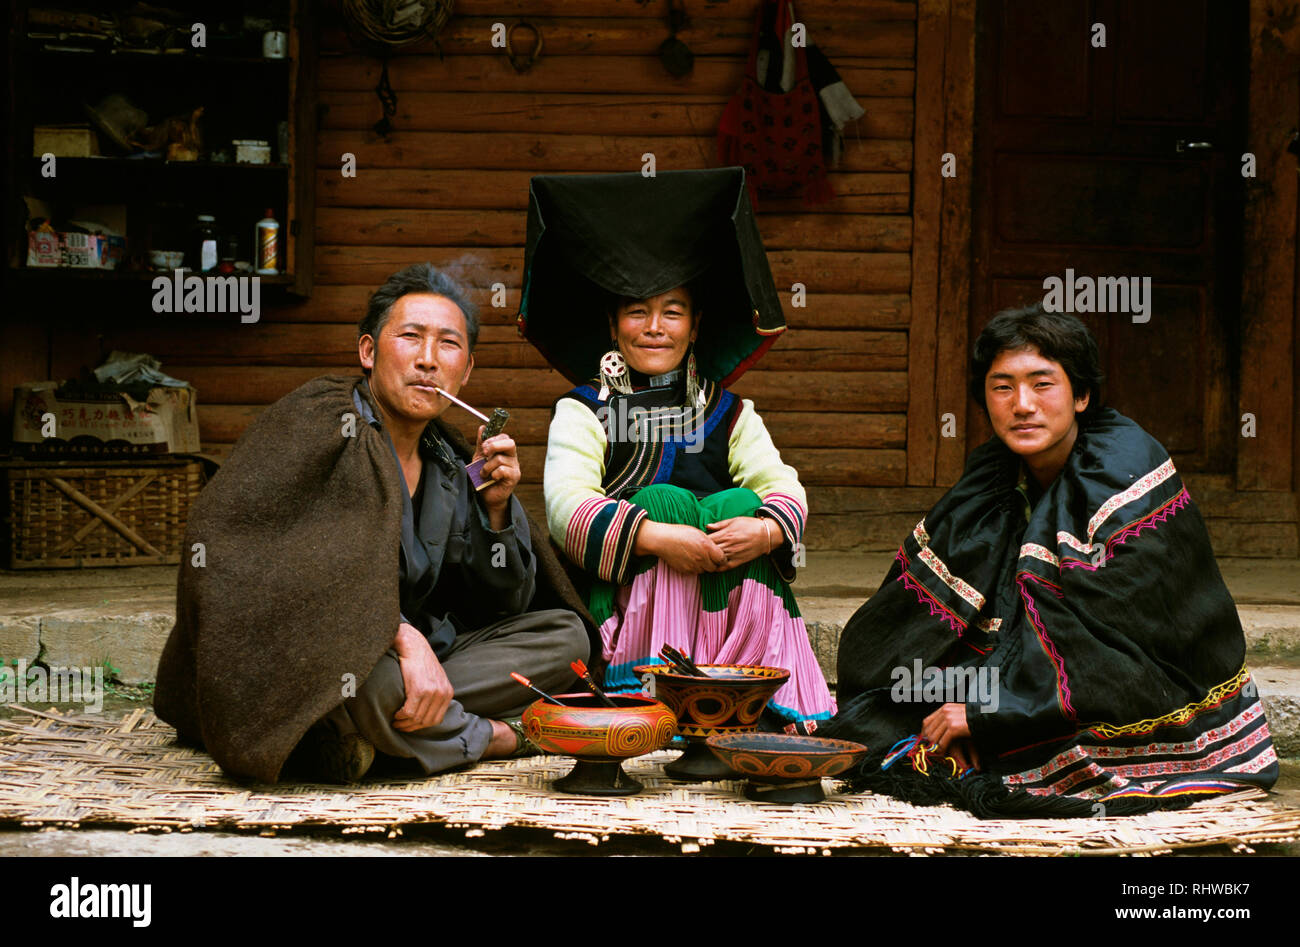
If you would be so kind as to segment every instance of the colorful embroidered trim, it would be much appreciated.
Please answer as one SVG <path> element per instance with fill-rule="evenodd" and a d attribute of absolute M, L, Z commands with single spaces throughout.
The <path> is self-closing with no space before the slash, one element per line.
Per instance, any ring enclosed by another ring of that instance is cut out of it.
<path fill-rule="evenodd" d="M 645 436 L 638 436 L 635 450 L 623 467 L 617 470 L 610 466 L 613 446 L 607 442 L 604 487 L 607 496 L 626 495 L 652 483 L 665 482 L 673 466 L 681 438 L 663 437 L 665 433 L 698 429 L 702 437 L 707 437 L 727 415 L 736 400 L 736 396 L 705 378 L 701 385 L 707 401 L 703 407 L 685 406 L 690 413 L 677 415 L 676 423 L 672 423 L 672 415 L 664 412 L 676 410 L 656 408 L 653 415 L 648 412 L 642 416 L 639 424 Z M 595 389 L 589 385 L 576 390 L 585 396 L 588 390 L 592 393 L 588 400 L 589 408 L 595 403 Z"/>
<path fill-rule="evenodd" d="M 1104 553 L 1090 561 L 1062 559 L 1061 569 L 1074 568 L 1083 568 L 1093 572 L 1114 555 L 1113 549 L 1136 536 L 1144 529 L 1156 529 L 1158 525 L 1167 522 L 1170 517 L 1190 503 L 1190 496 L 1185 488 L 1172 498 L 1150 513 L 1121 528 L 1104 543 L 1093 547 Z"/>
<path fill-rule="evenodd" d="M 1100 550 L 1103 554 L 1089 561 L 1070 558 L 1059 558 L 1040 544 L 1026 543 L 1020 549 L 1020 558 L 1034 558 L 1061 569 L 1082 568 L 1093 571 L 1102 566 L 1113 554 L 1114 547 L 1139 534 L 1142 529 L 1154 529 L 1190 503 L 1190 496 L 1185 488 L 1172 498 L 1150 513 L 1121 528 L 1104 543 L 1084 544 L 1071 534 L 1063 531 L 1056 533 L 1057 542 L 1090 557 Z"/>
<path fill-rule="evenodd" d="M 1088 526 L 1088 547 L 1091 548 L 1094 537 L 1098 529 L 1110 515 L 1120 508 L 1141 497 L 1177 473 L 1171 458 L 1146 475 L 1139 479 L 1130 487 L 1105 501 L 1091 519 Z"/>
<path fill-rule="evenodd" d="M 1058 598 L 1064 597 L 1061 589 L 1045 579 L 1027 572 L 1020 572 L 1016 579 L 1027 614 L 1036 631 L 1041 646 L 1055 670 L 1057 681 L 1058 704 L 1063 714 L 1068 720 L 1077 722 L 1077 715 L 1072 705 L 1068 677 L 1064 665 L 1064 660 L 1049 637 L 1041 620 L 1035 604 L 1026 587 L 1025 580 L 1030 579 L 1051 589 Z"/>
<path fill-rule="evenodd" d="M 1038 559 L 1051 565 L 1058 568 L 1060 567 L 1060 561 L 1058 557 L 1041 545 L 1032 543 L 1027 543 L 1021 546 L 1019 554 L 1019 558 L 1033 558 Z"/>
<path fill-rule="evenodd" d="M 940 617 L 960 637 L 967 625 L 963 620 L 937 600 L 925 587 L 906 571 L 899 575 L 899 580 L 905 587 L 916 594 L 920 603 L 928 606 L 931 617 Z"/>
<path fill-rule="evenodd" d="M 930 538 L 922 519 L 913 529 L 913 537 L 918 544 L 917 558 L 925 563 L 938 578 L 977 612 L 984 608 L 985 598 L 978 590 L 960 578 L 952 574 L 945 564 L 928 546 Z M 932 604 L 931 615 L 936 615 L 935 607 L 939 608 L 954 631 L 966 628 L 966 622 L 940 603 L 927 591 L 923 589 L 920 583 L 906 572 L 909 562 L 901 544 L 895 558 L 903 563 L 904 571 L 900 577 L 906 587 L 916 591 Z"/>
<path fill-rule="evenodd" d="M 1239 672 L 1232 678 L 1213 687 L 1201 701 L 1194 702 L 1160 717 L 1125 725 L 1118 725 L 1101 722 L 1088 725 L 1084 729 L 1101 739 L 1109 739 L 1122 736 L 1147 733 L 1164 726 L 1183 725 L 1200 713 L 1218 706 L 1241 690 L 1250 679 L 1248 668 L 1244 663 Z"/>
<path fill-rule="evenodd" d="M 923 546 L 918 552 L 918 558 L 926 564 L 939 579 L 977 611 L 981 610 L 985 603 L 985 598 L 975 588 L 951 573 L 941 559 L 927 547 Z"/>
<path fill-rule="evenodd" d="M 1130 779 L 1154 776 L 1173 776 L 1204 771 L 1247 753 L 1270 738 L 1267 725 L 1255 726 L 1262 716 L 1262 710 L 1257 703 L 1222 726 L 1198 735 L 1195 740 L 1178 743 L 1155 743 L 1131 747 L 1073 745 L 1039 766 L 1004 777 L 1004 782 L 1010 786 L 1052 782 L 1046 789 L 1063 794 L 1079 784 L 1098 777 Z M 1261 770 L 1268 762 L 1268 752 L 1231 769 L 1245 771 Z M 1053 775 L 1086 760 L 1097 760 L 1054 780 Z M 1235 740 L 1210 753 L 1209 747 L 1226 740 Z M 1249 733 L 1241 734 L 1248 727 L 1254 727 Z M 1163 759 L 1181 755 L 1184 759 Z"/>
<path fill-rule="evenodd" d="M 1120 790 L 1102 797 L 1102 801 L 1134 797 L 1159 798 L 1181 795 L 1206 795 L 1237 791 L 1246 788 L 1240 781 L 1203 779 L 1204 780 L 1190 780 L 1164 785 L 1152 791 L 1141 789 L 1128 789 Z"/>
<path fill-rule="evenodd" d="M 1105 778 L 1113 784 L 1123 785 L 1138 780 L 1159 777 L 1166 779 L 1192 775 L 1221 767 L 1223 763 L 1247 753 L 1265 743 L 1265 752 L 1259 755 L 1263 764 L 1267 765 L 1267 755 L 1273 752 L 1269 743 L 1270 735 L 1266 726 L 1253 731 L 1236 742 L 1211 753 L 1181 761 L 1153 761 L 1113 767 L 1090 764 L 1075 771 L 1047 786 L 1034 788 L 1056 794 L 1069 794 L 1074 787 L 1095 778 Z"/>
<path fill-rule="evenodd" d="M 774 492 L 762 497 L 763 504 L 761 509 L 774 518 L 792 546 L 801 542 L 803 530 L 806 522 L 807 512 L 803 504 L 795 497 L 784 493 Z"/>
<path fill-rule="evenodd" d="M 1058 545 L 1066 545 L 1085 555 L 1091 555 L 1093 551 L 1091 547 L 1083 543 L 1069 532 L 1065 531 L 1058 531 L 1056 538 Z"/>
<path fill-rule="evenodd" d="M 565 550 L 571 560 L 605 580 L 618 583 L 623 580 L 631 560 L 635 534 L 640 524 L 648 515 L 644 509 L 625 501 L 593 497 L 578 506 L 566 527 Z"/>
<path fill-rule="evenodd" d="M 1179 493 L 1146 516 L 1132 522 L 1115 533 L 1105 544 L 1108 548 L 1119 544 L 1136 535 L 1143 529 L 1155 529 L 1157 525 L 1165 523 L 1173 514 L 1186 507 L 1190 502 L 1190 495 L 1184 487 Z"/>

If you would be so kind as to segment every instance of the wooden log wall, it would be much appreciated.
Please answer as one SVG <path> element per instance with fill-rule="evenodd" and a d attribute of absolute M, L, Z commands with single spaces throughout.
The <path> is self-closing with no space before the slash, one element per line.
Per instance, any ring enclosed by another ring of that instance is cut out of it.
<path fill-rule="evenodd" d="M 263 407 L 318 374 L 356 370 L 355 328 L 369 293 L 394 271 L 418 260 L 449 268 L 471 287 L 484 321 L 467 396 L 474 404 L 509 406 L 525 472 L 524 500 L 538 512 L 549 407 L 568 386 L 516 332 L 529 178 L 536 173 L 636 171 L 645 152 L 654 152 L 658 170 L 715 167 L 716 128 L 724 105 L 742 80 L 757 0 L 696 0 L 687 4 L 692 24 L 679 35 L 697 56 L 691 75 L 671 78 L 655 54 L 665 37 L 664 4 L 614 0 L 460 0 L 436 50 L 429 42 L 402 50 L 390 59 L 389 76 L 399 103 L 389 141 L 377 136 L 379 61 L 354 49 L 337 21 L 324 17 L 318 78 L 322 110 L 317 151 L 315 289 L 309 301 L 268 310 L 254 327 L 194 323 L 108 332 L 101 346 L 156 352 L 168 370 L 198 387 L 204 447 L 224 452 Z M 830 176 L 838 198 L 809 212 L 797 199 L 763 200 L 758 220 L 791 329 L 735 389 L 755 401 L 785 457 L 799 469 L 814 508 L 811 548 L 892 548 L 942 490 L 907 488 L 908 330 L 911 318 L 912 166 L 917 4 L 903 0 L 801 0 L 798 15 L 867 113 L 848 132 L 842 160 Z M 545 45 L 540 61 L 521 75 L 491 43 L 493 23 L 510 25 L 523 17 L 541 29 Z M 507 305 L 493 309 L 488 288 L 498 280 L 508 287 Z M 807 307 L 790 307 L 790 286 L 807 285 Z M 342 155 L 355 155 L 356 177 L 341 174 Z"/>
<path fill-rule="evenodd" d="M 66 377 L 114 348 L 151 352 L 198 388 L 204 449 L 223 454 L 264 407 L 317 374 L 356 371 L 355 327 L 369 294 L 389 273 L 423 259 L 450 268 L 472 288 L 485 320 L 467 398 L 482 405 L 509 405 L 524 466 L 523 501 L 538 514 L 548 408 L 567 385 L 515 332 L 529 177 L 538 173 L 634 171 L 651 150 L 660 170 L 715 166 L 715 132 L 723 106 L 741 81 L 757 0 L 686 0 L 692 23 L 679 37 L 696 53 L 694 72 L 683 80 L 669 77 L 655 54 L 666 35 L 663 4 L 639 0 L 460 0 L 436 50 L 431 42 L 401 50 L 389 67 L 399 106 L 389 141 L 377 137 L 379 62 L 353 48 L 338 21 L 324 16 L 319 82 L 322 113 L 317 149 L 315 291 L 307 302 L 270 307 L 256 326 L 229 325 L 203 317 L 181 320 L 95 319 L 100 334 L 61 332 L 56 345 L 35 324 L 10 324 L 0 354 L 0 378 Z M 796 200 L 764 200 L 758 219 L 778 286 L 784 289 L 789 330 L 736 390 L 754 399 L 787 460 L 798 466 L 811 500 L 810 549 L 890 549 L 959 474 L 968 444 L 936 436 L 940 406 L 962 399 L 970 235 L 968 179 L 913 175 L 913 166 L 934 169 L 942 152 L 971 153 L 974 0 L 798 0 L 799 16 L 867 112 L 849 131 L 843 161 L 830 177 L 839 197 L 809 212 Z M 1261 0 L 1251 0 L 1250 142 L 1262 169 L 1245 208 L 1243 402 L 1300 385 L 1290 361 L 1300 318 L 1300 281 L 1295 280 L 1296 185 L 1280 122 L 1296 114 L 1295 25 Z M 1237 482 L 1203 477 L 1194 484 L 1220 555 L 1295 555 L 1295 475 L 1300 466 L 1300 415 L 1274 412 L 1269 437 L 1241 443 Z M 520 75 L 490 43 L 493 26 L 525 19 L 541 28 L 546 46 L 536 66 Z M 509 288 L 505 307 L 492 308 L 487 287 L 499 281 Z M 807 307 L 788 306 L 791 282 L 808 286 Z M 357 158 L 356 178 L 339 173 L 344 152 Z"/>

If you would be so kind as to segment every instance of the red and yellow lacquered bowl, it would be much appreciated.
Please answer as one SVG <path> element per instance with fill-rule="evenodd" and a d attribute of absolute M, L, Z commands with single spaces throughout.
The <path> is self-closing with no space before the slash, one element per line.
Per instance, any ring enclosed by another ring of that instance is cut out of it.
<path fill-rule="evenodd" d="M 665 765 L 665 773 L 672 778 L 688 781 L 701 781 L 736 778 L 738 774 L 714 755 L 705 744 L 706 738 L 718 734 L 754 731 L 764 708 L 775 693 L 789 678 L 790 672 L 784 668 L 744 665 L 701 665 L 708 678 L 685 675 L 664 664 L 638 665 L 634 670 L 645 682 L 649 693 L 666 704 L 678 718 L 678 731 L 687 741 L 687 747 L 681 757 Z"/>
<path fill-rule="evenodd" d="M 825 798 L 821 779 L 841 774 L 863 759 L 868 751 L 866 746 L 848 741 L 810 736 L 755 732 L 721 734 L 709 737 L 705 745 L 730 769 L 748 778 L 743 794 L 751 800 L 784 803 L 819 802 Z"/>
<path fill-rule="evenodd" d="M 616 706 L 609 707 L 591 693 L 554 695 L 564 706 L 539 699 L 528 707 L 522 715 L 522 724 L 527 738 L 546 753 L 575 757 L 577 763 L 569 774 L 553 783 L 553 788 L 561 792 L 605 796 L 629 795 L 640 791 L 644 786 L 623 772 L 621 761 L 663 748 L 672 740 L 677 728 L 677 717 L 664 703 L 644 695 L 610 695 Z"/>

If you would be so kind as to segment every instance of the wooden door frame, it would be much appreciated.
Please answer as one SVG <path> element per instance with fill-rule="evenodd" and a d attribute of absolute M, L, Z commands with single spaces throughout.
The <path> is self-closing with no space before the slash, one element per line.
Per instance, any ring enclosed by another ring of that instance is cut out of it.
<path fill-rule="evenodd" d="M 908 343 L 907 481 L 908 485 L 948 485 L 958 480 L 965 461 L 967 322 L 970 303 L 976 0 L 918 0 L 913 159 L 911 315 Z M 941 436 L 946 414 L 954 415 L 956 437 Z M 944 155 L 951 155 L 951 177 L 944 177 Z"/>
<path fill-rule="evenodd" d="M 913 157 L 911 321 L 908 344 L 907 484 L 949 486 L 959 478 L 968 451 L 965 418 L 972 244 L 976 0 L 918 0 Z M 1237 438 L 1236 489 L 1292 491 L 1295 471 L 1300 468 L 1300 422 L 1293 409 L 1300 402 L 1295 340 L 1300 330 L 1300 287 L 1297 283 L 1297 157 L 1287 151 L 1292 131 L 1300 124 L 1300 23 L 1266 0 L 1250 0 L 1247 146 L 1256 159 L 1256 177 L 1247 181 L 1243 224 L 1238 414 L 1254 414 L 1256 436 Z M 955 415 L 956 437 L 942 437 L 943 415 Z M 955 177 L 940 175 L 945 152 L 955 158 Z"/>
<path fill-rule="evenodd" d="M 1256 157 L 1257 177 L 1247 181 L 1243 231 L 1239 413 L 1253 413 L 1258 424 L 1255 438 L 1238 437 L 1236 487 L 1240 490 L 1292 490 L 1296 459 L 1295 379 L 1296 257 L 1297 158 L 1285 150 L 1300 118 L 1300 84 L 1297 79 L 1300 26 L 1278 6 L 1261 0 L 1251 0 L 1249 16 L 1249 62 L 1247 148 Z"/>

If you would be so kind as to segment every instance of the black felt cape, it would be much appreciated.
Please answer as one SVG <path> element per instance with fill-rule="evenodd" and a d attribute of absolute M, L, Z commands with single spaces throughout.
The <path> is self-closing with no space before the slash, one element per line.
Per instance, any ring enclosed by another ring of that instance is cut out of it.
<path fill-rule="evenodd" d="M 839 713 L 816 733 L 862 741 L 872 750 L 856 784 L 918 802 L 951 802 L 984 816 L 1074 816 L 1113 815 L 1184 806 L 1200 795 L 1251 785 L 1271 786 L 1278 766 L 1262 707 L 1244 664 L 1245 644 L 1236 609 L 1219 573 L 1202 518 L 1163 448 L 1132 421 L 1106 408 L 1081 430 L 1065 467 L 1026 517 L 1026 503 L 1017 489 L 1020 459 L 995 438 L 974 451 L 962 477 L 905 539 L 881 588 L 848 622 L 838 652 Z M 916 661 L 924 668 L 967 667 L 998 671 L 996 710 L 986 694 L 967 695 L 967 719 L 985 771 L 956 779 L 942 761 L 920 759 L 906 742 L 938 702 L 915 702 Z M 887 753 L 897 748 L 902 754 L 882 772 Z"/>
<path fill-rule="evenodd" d="M 266 409 L 244 433 L 227 461 L 198 497 L 189 517 L 177 594 L 177 619 L 160 659 L 154 701 L 156 713 L 189 741 L 204 745 L 227 774 L 274 782 L 289 754 L 309 727 L 341 702 L 345 675 L 352 674 L 359 686 L 393 640 L 400 618 L 398 582 L 402 483 L 388 437 L 357 418 L 352 394 L 361 377 L 325 376 L 310 381 Z M 599 642 L 594 625 L 548 543 L 533 542 L 538 574 L 532 609 L 567 607 L 581 615 L 594 642 Z M 434 421 L 443 437 L 466 459 L 471 451 L 457 430 Z M 205 565 L 194 566 L 195 543 L 201 543 Z M 530 520 L 531 535 L 547 535 Z"/>

